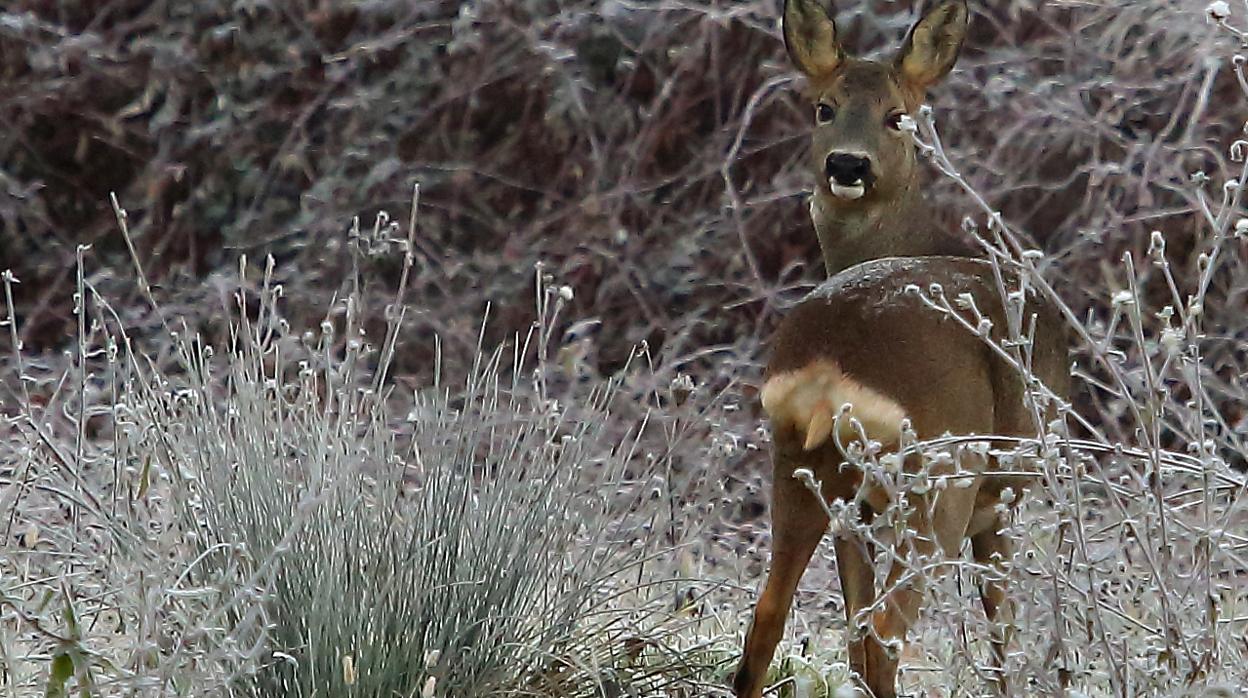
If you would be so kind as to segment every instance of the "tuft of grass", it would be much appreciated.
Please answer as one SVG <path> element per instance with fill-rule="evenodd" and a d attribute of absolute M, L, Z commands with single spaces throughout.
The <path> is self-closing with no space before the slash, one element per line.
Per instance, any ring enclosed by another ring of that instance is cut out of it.
<path fill-rule="evenodd" d="M 273 281 L 273 259 L 256 280 L 244 258 L 218 343 L 170 321 L 155 341 L 164 351 L 146 354 L 108 302 L 81 276 L 80 361 L 65 374 L 78 415 L 106 415 L 111 421 L 69 454 L 58 448 L 64 424 L 42 416 L 28 397 L 13 420 L 28 439 L 23 479 L 30 491 L 16 493 L 15 530 L 47 518 L 45 491 L 70 500 L 75 534 L 97 529 L 95 546 L 43 542 L 51 557 L 30 550 L 22 582 L 2 589 L 7 630 L 19 641 L 5 644 L 5 686 L 18 692 L 40 684 L 53 694 L 300 696 L 596 696 L 661 690 L 672 696 L 704 696 L 723 684 L 734 647 L 735 623 L 704 623 L 686 593 L 695 581 L 675 579 L 663 561 L 673 549 L 641 539 L 654 516 L 635 496 L 659 461 L 639 451 L 650 411 L 622 389 L 623 379 L 586 381 L 547 358 L 552 326 L 571 293 L 537 274 L 537 324 L 495 349 L 479 343 L 472 369 L 459 383 L 443 378 L 440 343 L 432 382 L 406 394 L 388 380 L 403 312 L 395 311 L 381 341 L 374 343 L 360 323 L 359 296 L 352 292 L 329 310 L 318 331 L 294 335 L 283 315 L 284 289 Z"/>
<path fill-rule="evenodd" d="M 154 662 L 153 684 L 191 688 L 176 677 L 188 666 L 213 667 L 213 680 L 234 693 L 261 696 L 366 695 L 501 695 L 526 692 L 589 641 L 584 622 L 607 583 L 634 563 L 607 544 L 613 500 L 602 494 L 619 476 L 631 449 L 608 432 L 615 385 L 605 381 L 563 401 L 550 396 L 544 365 L 527 363 L 542 335 L 539 325 L 507 349 L 482 350 L 462 387 L 441 380 L 415 392 L 403 419 L 393 419 L 393 388 L 380 383 L 394 350 L 369 346 L 348 297 L 340 323 L 327 318 L 319 335 L 290 340 L 280 321 L 280 290 L 265 280 L 253 320 L 242 306 L 223 353 L 192 337 L 175 338 L 185 372 L 176 377 L 152 375 L 132 397 L 134 452 L 155 453 L 168 482 L 173 534 L 186 542 L 185 566 L 160 606 L 170 647 Z M 542 312 L 557 313 L 561 300 L 555 292 Z"/>

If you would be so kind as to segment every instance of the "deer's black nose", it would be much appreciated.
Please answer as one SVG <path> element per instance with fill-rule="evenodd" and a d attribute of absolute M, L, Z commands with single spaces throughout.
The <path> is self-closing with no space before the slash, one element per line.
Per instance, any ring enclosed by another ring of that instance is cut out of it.
<path fill-rule="evenodd" d="M 858 184 L 867 184 L 871 173 L 871 163 L 868 158 L 851 154 L 834 152 L 828 155 L 825 162 L 825 173 L 828 178 L 843 186 L 852 186 Z"/>

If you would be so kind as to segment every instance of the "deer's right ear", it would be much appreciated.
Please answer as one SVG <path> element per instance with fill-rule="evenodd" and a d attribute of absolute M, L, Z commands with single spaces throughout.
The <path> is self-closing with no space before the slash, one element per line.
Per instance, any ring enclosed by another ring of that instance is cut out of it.
<path fill-rule="evenodd" d="M 785 0 L 783 15 L 783 35 L 788 53 L 796 68 L 809 77 L 825 76 L 835 71 L 844 60 L 844 52 L 836 36 L 836 27 L 829 10 L 820 0 Z"/>

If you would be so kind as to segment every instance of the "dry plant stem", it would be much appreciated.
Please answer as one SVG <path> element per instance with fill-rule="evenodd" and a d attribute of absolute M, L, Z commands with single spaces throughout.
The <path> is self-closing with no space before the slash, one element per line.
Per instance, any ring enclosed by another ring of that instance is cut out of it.
<path fill-rule="evenodd" d="M 120 390 L 121 378 L 118 373 L 118 348 L 112 337 L 107 336 L 106 352 L 109 371 L 110 395 L 110 421 L 112 425 L 112 455 L 113 471 L 111 505 L 110 513 L 114 520 L 118 515 L 117 509 L 123 490 L 121 478 L 122 468 L 123 448 L 119 425 L 121 411 Z M 102 303 L 97 303 L 96 307 L 100 326 L 106 330 L 107 324 L 103 316 Z M 98 298 L 98 294 L 92 289 L 92 296 Z M 109 553 L 111 562 L 112 549 Z"/>
<path fill-rule="evenodd" d="M 1159 386 L 1150 360 L 1146 359 L 1141 362 L 1145 378 L 1145 385 L 1148 395 L 1146 403 L 1148 420 L 1142 426 L 1148 430 L 1145 434 L 1145 442 L 1148 448 L 1150 472 L 1146 473 L 1149 486 L 1152 491 L 1156 506 L 1161 535 L 1159 550 L 1160 560 L 1157 564 L 1167 570 L 1172 564 L 1167 510 L 1162 486 L 1160 462 L 1161 418 L 1162 407 L 1158 397 Z M 1146 346 L 1143 331 L 1143 320 L 1140 314 L 1139 301 L 1130 304 L 1128 315 L 1139 346 Z M 1133 298 L 1140 299 L 1142 295 L 1135 282 L 1136 274 L 1131 253 L 1125 253 L 1123 260 L 1127 274 L 1129 289 Z M 1168 593 L 1162 593 L 1160 597 L 1167 627 L 1173 627 L 1173 616 Z M 1165 638 L 1167 650 L 1171 653 L 1175 651 L 1172 634 L 1167 632 Z M 1184 651 L 1190 655 L 1190 650 L 1184 641 Z M 1159 574 L 1156 582 L 1162 583 Z M 1158 587 L 1165 592 L 1165 586 Z"/>
<path fill-rule="evenodd" d="M 746 134 L 756 112 L 763 99 L 778 88 L 788 85 L 792 80 L 790 76 L 786 75 L 770 79 L 754 91 L 746 105 L 735 137 L 723 160 L 721 167 L 721 177 L 729 197 L 731 212 L 743 253 L 755 283 L 760 290 L 764 285 L 757 261 L 746 236 L 742 210 L 744 205 L 732 179 L 732 167 L 740 152 Z"/>
<path fill-rule="evenodd" d="M 930 108 L 924 107 L 920 112 L 919 123 L 930 143 L 925 143 L 914 134 L 916 143 L 922 152 L 931 156 L 938 169 L 957 184 L 979 207 L 988 217 L 990 226 L 1008 245 L 1006 249 L 997 249 L 981 238 L 977 239 L 994 262 L 1003 262 L 1026 272 L 1035 284 L 1065 317 L 1069 325 L 1089 347 L 1098 346 L 1073 312 L 1061 299 L 1036 268 L 1029 255 L 1023 253 L 1025 249 L 1008 226 L 1004 219 L 956 169 L 944 149 L 935 127 Z M 1126 380 L 1117 367 L 1105 354 L 1097 353 L 1097 357 L 1107 370 L 1113 375 L 1125 394 L 1129 394 Z M 1063 415 L 1081 419 L 1066 405 L 1059 404 Z M 1084 427 L 1094 434 L 1099 434 L 1099 430 L 1091 423 L 1081 420 Z M 994 350 L 1009 362 L 1013 358 L 998 348 Z M 1054 398 L 1050 391 L 1046 391 L 1050 400 Z"/>
<path fill-rule="evenodd" d="M 411 200 L 406 243 L 404 247 L 403 265 L 394 303 L 387 314 L 388 324 L 386 337 L 383 343 L 384 348 L 379 359 L 380 368 L 374 380 L 373 389 L 375 393 L 380 393 L 386 381 L 393 358 L 399 330 L 406 312 L 406 307 L 404 303 L 415 253 L 415 241 L 420 195 L 420 186 L 417 182 L 413 187 Z"/>
<path fill-rule="evenodd" d="M 1083 568 L 1088 589 L 1095 590 L 1097 586 L 1093 571 L 1092 556 L 1090 555 L 1083 523 L 1085 519 L 1085 510 L 1081 488 L 1082 482 L 1080 460 L 1075 455 L 1067 439 L 1064 439 L 1069 460 L 1072 465 L 1072 489 L 1075 513 L 1073 529 Z M 1123 698 L 1127 698 L 1127 682 L 1123 661 L 1115 651 L 1110 641 L 1106 623 L 1102 614 L 1102 605 L 1098 599 L 1090 606 L 1096 621 L 1097 639 L 1099 640 L 1110 663 L 1113 680 Z M 1063 624 L 1060 615 L 1056 615 L 1054 623 L 1056 633 Z M 1055 599 L 1059 604 L 1061 600 Z M 1071 583 L 1070 588 L 1075 588 Z"/>
<path fill-rule="evenodd" d="M 12 417 L 15 421 L 23 415 L 29 420 L 31 416 L 31 403 L 22 356 L 22 346 L 18 337 L 16 313 L 14 307 L 12 285 L 18 281 L 10 270 L 5 270 L 2 276 L 5 290 L 5 297 L 13 364 L 22 402 L 19 406 L 19 414 Z M 28 455 L 21 470 L 21 474 L 17 479 L 18 483 L 10 504 L 3 539 L 10 540 L 13 523 L 21 500 L 28 487 L 33 461 Z M 33 440 L 28 438 L 26 443 L 28 454 L 33 445 Z"/>
<path fill-rule="evenodd" d="M 74 309 L 77 319 L 77 334 L 78 364 L 77 368 L 78 384 L 78 409 L 75 424 L 75 444 L 74 463 L 84 463 L 84 446 L 86 425 L 87 375 L 87 349 L 86 312 L 87 306 L 86 289 L 84 281 L 84 253 L 87 247 L 79 245 L 76 250 L 76 289 Z M 76 536 L 81 522 L 81 512 L 75 506 L 72 517 L 73 526 Z M 80 498 L 82 494 L 82 484 L 80 478 L 75 478 L 76 493 Z"/>
<path fill-rule="evenodd" d="M 931 146 L 916 140 L 924 152 L 934 155 L 939 168 L 958 182 L 964 190 L 971 194 L 990 215 L 990 227 L 997 236 L 998 245 L 1013 241 L 1000 214 L 990 208 L 979 194 L 956 171 L 946 156 L 933 122 L 930 110 L 923 109 L 922 121 Z M 987 341 L 997 353 L 1028 379 L 1029 390 L 1034 389 L 1037 381 L 1017 352 L 997 347 L 978 326 L 978 322 L 974 325 L 963 319 L 940 294 L 940 304 L 930 303 L 933 307 L 955 317 L 970 330 Z M 1111 667 L 1111 683 L 1116 686 L 1116 694 L 1125 695 L 1124 669 L 1109 640 L 1103 620 L 1099 620 L 1097 624 L 1099 637 Z M 994 248 L 986 246 L 994 266 L 1000 297 L 1005 299 L 1010 297 L 1005 288 L 999 269 L 1000 258 L 1004 255 L 1020 257 L 1031 275 L 1037 275 L 1034 267 L 1029 264 L 1028 255 L 1021 255 L 1022 247 L 1015 243 L 1009 247 Z M 1055 585 L 1054 647 L 1063 647 L 1060 629 L 1062 624 L 1060 595 Z M 1085 563 L 1090 561 L 1083 539 L 1081 518 L 1077 518 L 1074 526 L 1077 530 L 1076 539 Z M 1020 329 L 1011 316 L 1010 336 L 1017 337 Z M 1061 307 L 1064 313 L 1070 315 L 1069 309 L 1048 289 L 1050 295 Z M 1095 589 L 1090 568 L 1085 568 L 1090 586 Z M 1092 610 L 1099 618 L 1100 608 L 1097 602 Z M 972 310 L 977 318 L 982 317 L 974 307 L 972 299 Z M 1030 399 L 1034 411 L 1037 401 Z M 1036 410 L 1036 425 L 1041 424 Z M 1040 389 L 1052 395 L 1042 384 Z M 1063 412 L 1070 412 L 1068 406 Z M 1053 578 L 1056 584 L 1058 576 Z M 1019 291 L 1025 292 L 1025 287 Z"/>
<path fill-rule="evenodd" d="M 134 267 L 140 290 L 167 333 L 172 333 L 160 307 L 153 296 L 150 284 L 142 266 L 141 262 L 130 233 L 128 223 L 128 215 L 125 209 L 120 206 L 118 198 L 115 192 L 110 192 L 109 196 L 111 205 L 120 231 L 130 256 L 131 261 Z"/>
<path fill-rule="evenodd" d="M 1150 452 L 1150 464 L 1153 475 L 1149 478 L 1159 505 L 1164 501 L 1160 491 L 1160 481 L 1155 475 L 1159 473 L 1162 409 L 1162 403 L 1158 398 L 1160 390 L 1164 390 L 1159 384 L 1158 377 L 1150 360 L 1140 362 L 1144 372 L 1147 403 L 1145 442 Z M 1127 315 L 1130 321 L 1131 329 L 1139 346 L 1145 346 L 1144 325 L 1139 302 L 1127 303 Z M 1128 252 L 1123 255 L 1122 261 L 1125 267 L 1128 288 L 1132 298 L 1137 299 L 1143 297 L 1137 283 L 1137 276 L 1132 255 Z M 1169 537 L 1166 533 L 1165 515 L 1164 510 L 1158 512 L 1164 539 L 1167 543 L 1162 552 L 1162 564 L 1169 564 L 1169 557 L 1167 551 Z"/>

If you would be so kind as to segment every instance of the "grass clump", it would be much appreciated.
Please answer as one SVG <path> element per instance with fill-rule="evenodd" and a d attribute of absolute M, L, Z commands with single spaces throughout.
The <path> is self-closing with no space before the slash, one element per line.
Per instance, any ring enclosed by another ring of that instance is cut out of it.
<path fill-rule="evenodd" d="M 117 689 L 129 695 L 368 696 L 592 695 L 697 682 L 725 662 L 695 657 L 667 624 L 667 598 L 652 571 L 640 569 L 654 546 L 635 546 L 640 514 L 632 504 L 626 469 L 635 457 L 645 418 L 630 426 L 612 412 L 620 382 L 570 380 L 545 360 L 548 324 L 566 303 L 567 290 L 538 286 L 538 324 L 493 351 L 480 346 L 470 374 L 455 386 L 435 367 L 433 382 L 408 394 L 397 390 L 386 379 L 402 314 L 396 311 L 382 341 L 374 346 L 360 324 L 359 298 L 352 294 L 330 309 L 318 332 L 294 336 L 282 316 L 283 288 L 271 281 L 272 260 L 261 281 L 248 280 L 245 259 L 222 341 L 213 344 L 194 331 L 167 329 L 166 351 L 146 356 L 120 323 L 119 316 L 83 281 L 84 314 L 81 361 L 66 373 L 82 394 L 65 400 L 110 420 L 61 470 L 49 451 L 31 444 L 25 478 L 39 486 L 19 498 L 18 528 L 41 517 L 38 493 L 81 478 L 75 526 L 105 531 L 95 550 L 65 550 L 71 564 L 31 551 L 27 559 L 47 567 L 48 577 L 29 572 L 5 599 L 17 614 L 16 635 L 31 640 L 31 647 L 5 664 L 40 670 L 5 673 L 13 690 L 42 683 L 52 691 Z M 108 561 L 47 596 L 53 573 L 87 564 Z M 30 403 L 13 418 L 36 438 L 42 429 Z M 73 634 L 62 637 L 55 630 L 60 607 L 72 612 Z"/>
<path fill-rule="evenodd" d="M 534 384 L 523 382 L 523 346 L 516 349 L 514 370 L 504 371 L 502 349 L 478 357 L 476 368 L 460 389 L 436 382 L 417 393 L 401 426 L 390 418 L 390 391 L 372 380 L 383 375 L 389 357 L 369 348 L 348 301 L 340 337 L 328 319 L 319 336 L 285 347 L 274 291 L 264 291 L 255 323 L 240 317 L 222 361 L 194 340 L 184 343 L 185 387 L 147 400 L 138 411 L 155 417 L 139 430 L 162 435 L 154 445 L 175 477 L 177 525 L 194 545 L 184 586 L 211 588 L 212 612 L 189 622 L 170 656 L 196 652 L 234 670 L 220 678 L 236 692 L 259 696 L 366 695 L 498 695 L 523 692 L 574 645 L 586 641 L 580 624 L 598 597 L 600 584 L 626 564 L 601 545 L 609 501 L 596 491 L 617 476 L 627 451 L 606 436 L 611 385 L 598 386 L 573 405 L 563 406 Z"/>

